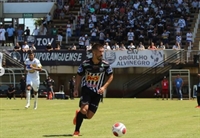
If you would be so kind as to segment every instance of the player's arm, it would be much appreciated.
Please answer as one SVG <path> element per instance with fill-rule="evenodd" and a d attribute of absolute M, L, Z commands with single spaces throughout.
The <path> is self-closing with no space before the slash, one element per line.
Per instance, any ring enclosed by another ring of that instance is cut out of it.
<path fill-rule="evenodd" d="M 107 88 L 112 81 L 113 79 L 113 74 L 110 74 L 107 79 L 107 80 L 104 85 L 103 84 L 104 89 L 108 89 Z"/>
<path fill-rule="evenodd" d="M 38 71 L 42 71 L 42 66 L 39 60 L 37 61 L 37 65 L 38 66 L 34 67 L 31 65 L 30 67 L 34 70 Z"/>
<path fill-rule="evenodd" d="M 82 79 L 82 75 L 81 77 L 78 73 L 76 76 L 75 82 L 74 91 L 78 91 L 78 89 L 80 85 Z"/>

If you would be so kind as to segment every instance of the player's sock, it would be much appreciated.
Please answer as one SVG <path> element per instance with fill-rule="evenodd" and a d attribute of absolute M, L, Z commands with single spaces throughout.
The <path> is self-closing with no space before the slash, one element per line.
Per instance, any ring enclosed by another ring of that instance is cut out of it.
<path fill-rule="evenodd" d="M 27 104 L 26 105 L 27 109 L 30 105 L 30 90 L 27 90 L 26 93 Z"/>
<path fill-rule="evenodd" d="M 77 115 L 76 124 L 75 131 L 79 131 L 80 128 L 84 118 L 87 118 L 86 115 L 83 114 L 79 111 Z"/>
<path fill-rule="evenodd" d="M 37 105 L 38 97 L 38 93 L 34 95 L 34 101 L 35 99 L 34 104 L 34 109 L 37 109 Z"/>
<path fill-rule="evenodd" d="M 199 107 L 200 105 L 200 96 L 197 96 L 197 103 Z"/>

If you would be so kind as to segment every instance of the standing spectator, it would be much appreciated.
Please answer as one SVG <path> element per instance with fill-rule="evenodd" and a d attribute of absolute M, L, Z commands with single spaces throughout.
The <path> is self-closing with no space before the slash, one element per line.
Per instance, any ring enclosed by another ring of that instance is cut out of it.
<path fill-rule="evenodd" d="M 73 24 L 74 19 L 75 21 L 75 16 L 72 12 L 70 13 L 69 14 L 69 18 L 70 24 Z"/>
<path fill-rule="evenodd" d="M 69 80 L 68 85 L 68 89 L 70 93 L 70 99 L 72 99 L 73 101 L 74 97 L 73 92 L 74 92 L 75 80 L 75 76 L 74 76 Z"/>
<path fill-rule="evenodd" d="M 61 44 L 62 46 L 63 36 L 60 34 L 57 35 L 57 40 L 60 46 Z"/>
<path fill-rule="evenodd" d="M 162 33 L 162 40 L 164 45 L 168 48 L 169 38 L 169 32 L 168 34 L 167 30 L 163 30 L 165 31 Z"/>
<path fill-rule="evenodd" d="M 188 46 L 192 43 L 192 41 L 193 35 L 190 29 L 189 30 L 186 34 L 187 47 Z"/>
<path fill-rule="evenodd" d="M 5 35 L 6 31 L 3 26 L 2 24 L 0 27 L 0 40 L 1 46 L 4 46 L 6 40 Z"/>
<path fill-rule="evenodd" d="M 180 26 L 181 30 L 182 32 L 186 26 L 186 22 L 184 18 L 183 17 L 182 15 L 181 17 L 178 21 L 178 25 Z"/>
<path fill-rule="evenodd" d="M 7 98 L 11 99 L 13 97 L 15 100 L 15 89 L 12 84 L 11 84 L 9 88 L 8 89 L 7 94 Z"/>
<path fill-rule="evenodd" d="M 79 38 L 79 49 L 84 49 L 85 40 L 85 36 L 84 38 L 83 33 Z"/>
<path fill-rule="evenodd" d="M 177 77 L 174 82 L 175 83 L 175 87 L 177 95 L 179 100 L 183 100 L 182 97 L 183 99 L 182 94 L 182 87 L 184 83 L 182 78 L 181 78 L 179 74 L 178 73 Z"/>
<path fill-rule="evenodd" d="M 89 46 L 90 44 L 90 39 L 86 33 L 85 38 L 85 47 Z"/>
<path fill-rule="evenodd" d="M 54 80 L 50 78 L 52 77 L 49 76 L 48 77 L 45 81 L 45 85 L 47 90 L 47 99 L 49 99 L 51 93 L 52 97 L 54 97 L 53 84 L 54 86 Z"/>
<path fill-rule="evenodd" d="M 42 24 L 39 29 L 39 34 L 42 35 L 46 35 L 47 33 L 47 29 L 44 24 Z"/>
<path fill-rule="evenodd" d="M 50 25 L 52 23 L 52 19 L 50 11 L 46 16 L 47 24 L 48 25 Z"/>
<path fill-rule="evenodd" d="M 75 28 L 76 32 L 76 36 L 79 37 L 80 37 L 81 31 L 81 26 L 79 21 L 78 21 Z"/>
<path fill-rule="evenodd" d="M 166 76 L 165 75 L 161 83 L 162 87 L 162 99 L 163 101 L 166 95 L 166 99 L 168 100 L 168 96 L 169 90 L 168 91 L 169 87 L 169 83 L 167 79 L 166 80 Z"/>
<path fill-rule="evenodd" d="M 37 36 L 39 34 L 39 30 L 36 25 L 35 28 L 32 33 L 33 36 Z"/>
<path fill-rule="evenodd" d="M 29 27 L 26 27 L 25 31 L 24 32 L 25 37 L 26 36 L 30 36 L 30 31 Z"/>
<path fill-rule="evenodd" d="M 70 22 L 69 20 L 66 26 L 66 34 L 68 37 L 68 39 L 71 38 L 72 34 L 72 26 Z"/>
<path fill-rule="evenodd" d="M 179 32 L 176 36 L 176 43 L 177 41 L 180 45 L 181 47 L 182 43 L 182 37 L 180 33 Z"/>
<path fill-rule="evenodd" d="M 23 33 L 24 31 L 20 28 L 22 27 L 19 27 L 16 33 L 17 35 L 17 41 L 19 42 L 23 42 L 24 38 L 23 40 Z"/>
<path fill-rule="evenodd" d="M 134 39 L 134 33 L 131 28 L 130 30 L 127 34 L 127 39 L 129 44 L 132 43 L 133 43 Z"/>
<path fill-rule="evenodd" d="M 20 96 L 21 94 L 21 98 L 22 100 L 24 96 L 26 100 L 26 80 L 24 75 L 22 75 L 22 78 L 20 80 L 20 88 L 21 92 Z"/>
<path fill-rule="evenodd" d="M 10 24 L 6 31 L 7 33 L 7 38 L 8 36 L 7 43 L 9 43 L 10 47 L 12 43 L 13 45 L 14 42 L 15 30 Z"/>
<path fill-rule="evenodd" d="M 53 28 L 51 30 L 51 35 L 57 36 L 58 32 L 57 28 L 55 27 L 57 26 L 53 26 Z"/>
<path fill-rule="evenodd" d="M 93 27 L 90 32 L 91 34 L 91 41 L 94 42 L 96 41 L 96 37 L 97 35 L 98 29 Z"/>

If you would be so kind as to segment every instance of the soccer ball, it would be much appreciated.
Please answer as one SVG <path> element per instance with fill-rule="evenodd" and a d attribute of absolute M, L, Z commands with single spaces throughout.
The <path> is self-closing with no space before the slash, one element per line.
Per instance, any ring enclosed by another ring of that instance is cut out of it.
<path fill-rule="evenodd" d="M 112 130 L 113 134 L 117 137 L 119 137 L 123 136 L 126 132 L 126 126 L 122 123 L 118 123 L 120 122 L 116 123 L 112 126 Z"/>

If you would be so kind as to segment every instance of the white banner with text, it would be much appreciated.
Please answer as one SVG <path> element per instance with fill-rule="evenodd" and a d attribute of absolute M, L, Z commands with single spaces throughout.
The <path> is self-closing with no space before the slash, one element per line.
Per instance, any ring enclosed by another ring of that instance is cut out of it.
<path fill-rule="evenodd" d="M 132 51 L 127 50 L 123 51 L 116 51 L 108 50 L 110 51 L 105 51 L 104 55 L 104 59 L 110 63 L 111 67 L 116 68 L 134 67 L 151 67 L 157 65 L 163 61 L 164 59 L 164 54 L 163 50 L 138 50 L 136 49 Z"/>

